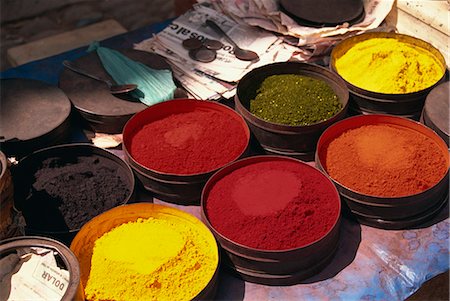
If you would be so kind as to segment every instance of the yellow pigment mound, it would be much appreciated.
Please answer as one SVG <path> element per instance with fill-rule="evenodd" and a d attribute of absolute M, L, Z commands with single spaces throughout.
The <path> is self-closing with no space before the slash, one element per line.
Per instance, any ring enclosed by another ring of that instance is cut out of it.
<path fill-rule="evenodd" d="M 411 44 L 400 41 L 394 38 L 373 38 L 357 43 L 344 54 L 336 60 L 335 66 L 338 73 L 347 81 L 355 86 L 369 91 L 387 94 L 400 94 L 416 92 L 427 88 L 431 86 L 441 79 L 445 71 L 444 67 L 435 55 L 427 50 Z"/>
<path fill-rule="evenodd" d="M 218 252 L 217 245 L 211 233 L 199 220 L 179 210 L 163 206 L 151 205 L 158 210 L 162 206 L 164 212 L 156 212 L 147 218 L 140 218 L 116 226 L 96 239 L 93 245 L 89 276 L 85 285 L 86 300 L 191 300 L 205 288 L 212 278 L 218 265 Z M 85 251 L 80 257 L 89 256 L 89 251 Z M 79 263 L 83 265 L 83 257 Z M 77 250 L 76 254 L 83 251 Z"/>

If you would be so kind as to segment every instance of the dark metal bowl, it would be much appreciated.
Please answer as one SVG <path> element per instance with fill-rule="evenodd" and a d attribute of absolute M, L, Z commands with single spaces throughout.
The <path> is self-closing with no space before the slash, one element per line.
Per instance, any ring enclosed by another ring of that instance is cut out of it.
<path fill-rule="evenodd" d="M 426 96 L 433 88 L 444 80 L 445 76 L 444 70 L 443 72 L 442 78 L 430 87 L 417 92 L 398 94 L 392 94 L 373 92 L 358 87 L 343 79 L 349 89 L 350 95 L 350 100 L 349 111 L 358 114 L 389 114 L 419 120 Z M 425 49 L 434 55 L 442 65 L 444 69 L 445 63 L 444 57 L 437 49 L 427 42 L 411 36 L 390 32 L 369 32 L 345 39 L 336 45 L 333 49 L 331 53 L 330 69 L 335 73 L 339 75 L 336 65 L 336 61 L 352 47 L 358 43 L 369 39 L 378 38 L 393 38 L 419 48 Z"/>
<path fill-rule="evenodd" d="M 245 119 L 260 145 L 268 154 L 283 155 L 289 156 L 300 159 L 310 161 L 314 160 L 314 153 L 317 141 L 324 130 L 329 126 L 335 122 L 342 119 L 346 116 L 349 95 L 344 81 L 338 76 L 327 69 L 316 65 L 306 63 L 294 62 L 284 62 L 266 65 L 255 69 L 246 74 L 238 83 L 237 90 L 234 100 L 236 109 Z M 328 120 L 305 126 L 294 126 L 278 124 L 269 122 L 258 117 L 250 112 L 250 100 L 254 99 L 258 90 L 265 78 L 269 76 L 278 74 L 295 74 L 307 76 L 325 81 L 331 87 L 338 97 L 343 106 L 342 110 Z"/>
<path fill-rule="evenodd" d="M 201 216 L 203 221 L 215 236 L 224 253 L 223 260 L 225 266 L 238 274 L 244 280 L 261 284 L 272 285 L 291 285 L 314 275 L 326 267 L 333 257 L 337 248 L 339 240 L 339 231 L 341 219 L 340 211 L 341 205 L 339 193 L 329 180 L 326 175 L 317 169 L 301 161 L 295 159 L 282 156 L 255 156 L 236 161 L 226 166 L 213 175 L 206 184 L 202 193 L 201 208 Z M 236 242 L 228 238 L 215 229 L 209 220 L 206 205 L 208 201 L 208 196 L 213 186 L 227 175 L 236 170 L 243 167 L 260 162 L 269 162 L 272 161 L 288 161 L 308 166 L 312 172 L 321 173 L 324 181 L 330 182 L 330 185 L 335 192 L 335 198 L 327 201 L 337 203 L 339 212 L 331 229 L 319 239 L 311 243 L 301 247 L 283 250 L 264 250 L 249 247 Z"/>
<path fill-rule="evenodd" d="M 319 139 L 315 158 L 316 166 L 330 177 L 336 186 L 341 196 L 341 198 L 347 205 L 351 212 L 358 218 L 361 223 L 388 229 L 398 229 L 407 228 L 425 222 L 434 216 L 445 202 L 448 194 L 449 180 L 448 170 L 441 180 L 432 187 L 419 193 L 412 195 L 397 197 L 382 197 L 367 195 L 345 186 L 329 176 L 326 170 L 326 150 L 329 143 L 346 131 L 366 125 L 389 124 L 406 128 L 419 132 L 425 135 L 436 143 L 445 155 L 448 151 L 447 146 L 443 140 L 434 132 L 425 126 L 417 122 L 401 117 L 377 114 L 371 115 L 363 115 L 348 118 L 337 123 L 325 131 Z M 349 173 L 353 172 L 349 169 Z"/>
<path fill-rule="evenodd" d="M 126 185 L 129 190 L 128 195 L 122 200 L 116 200 L 117 206 L 125 204 L 132 198 L 134 192 L 135 182 L 133 173 L 129 165 L 121 159 L 112 153 L 103 149 L 94 146 L 90 144 L 78 143 L 68 144 L 51 147 L 39 150 L 22 159 L 12 170 L 15 194 L 14 207 L 16 211 L 23 211 L 27 203 L 27 194 L 30 190 L 31 180 L 30 175 L 33 175 L 39 168 L 41 162 L 48 158 L 57 156 L 65 160 L 70 160 L 75 159 L 79 156 L 85 156 L 102 157 L 110 161 L 116 166 L 117 172 L 121 174 Z M 55 223 L 55 230 L 49 231 L 40 228 L 36 225 L 29 226 L 25 226 L 25 234 L 30 235 L 36 235 L 52 237 L 61 241 L 68 245 L 79 230 L 79 228 L 75 229 L 63 229 L 59 230 Z M 45 218 L 52 219 L 61 219 L 61 216 L 56 216 L 51 214 L 58 214 L 58 210 L 56 206 L 53 213 L 47 212 Z M 64 189 L 63 185 L 59 189 Z M 33 215 L 33 212 L 28 213 Z"/>
<path fill-rule="evenodd" d="M 130 153 L 131 138 L 134 136 L 135 132 L 147 124 L 155 120 L 177 113 L 187 112 L 191 111 L 195 108 L 201 108 L 204 110 L 213 110 L 227 115 L 241 125 L 247 136 L 246 147 L 235 159 L 235 160 L 245 156 L 249 147 L 250 131 L 241 116 L 227 106 L 214 102 L 189 99 L 178 99 L 164 102 L 154 105 L 140 112 L 131 118 L 124 128 L 123 135 L 123 147 L 125 158 L 146 190 L 153 192 L 160 199 L 174 203 L 181 204 L 198 204 L 201 197 L 201 192 L 206 182 L 217 169 L 195 174 L 182 175 L 153 170 L 141 164 L 134 159 Z"/>

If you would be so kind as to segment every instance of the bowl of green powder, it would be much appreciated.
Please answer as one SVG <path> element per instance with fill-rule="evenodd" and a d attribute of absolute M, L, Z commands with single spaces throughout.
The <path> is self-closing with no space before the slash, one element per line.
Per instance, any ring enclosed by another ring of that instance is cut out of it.
<path fill-rule="evenodd" d="M 316 144 L 322 132 L 333 123 L 344 118 L 346 114 L 349 95 L 345 82 L 338 76 L 327 69 L 320 66 L 307 63 L 295 62 L 272 63 L 255 69 L 248 73 L 239 81 L 235 98 L 235 108 L 243 116 L 257 140 L 266 153 L 271 154 L 285 155 L 308 161 L 313 160 Z"/>

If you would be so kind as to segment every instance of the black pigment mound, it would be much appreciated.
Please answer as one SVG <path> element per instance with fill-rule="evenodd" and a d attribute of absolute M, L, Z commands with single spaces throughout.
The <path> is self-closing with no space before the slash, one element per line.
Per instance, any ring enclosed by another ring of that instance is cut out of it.
<path fill-rule="evenodd" d="M 79 229 L 85 223 L 102 212 L 124 203 L 130 192 L 129 184 L 126 173 L 112 160 L 104 157 L 92 155 L 93 156 L 67 157 L 51 157 L 44 160 L 38 165 L 36 170 L 32 171 L 25 182 L 27 191 L 20 203 L 21 210 L 25 218 L 28 228 L 43 231 L 55 232 Z"/>

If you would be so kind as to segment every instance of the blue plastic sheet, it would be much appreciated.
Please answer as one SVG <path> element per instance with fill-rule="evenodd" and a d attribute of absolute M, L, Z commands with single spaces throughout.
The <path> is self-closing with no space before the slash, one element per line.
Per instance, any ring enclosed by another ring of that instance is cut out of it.
<path fill-rule="evenodd" d="M 449 232 L 450 220 L 447 218 L 433 225 L 422 228 L 401 231 L 385 230 L 365 226 L 344 218 L 341 227 L 341 236 L 338 250 L 329 266 L 317 275 L 308 279 L 297 285 L 280 287 L 260 285 L 243 281 L 232 275 L 225 272 L 221 274 L 217 300 L 366 300 L 404 300 L 418 290 L 424 282 L 449 269 Z M 200 218 L 200 210 L 198 206 L 179 206 L 154 199 L 154 203 L 171 206 L 188 212 Z M 435 221 L 443 218 L 448 210 L 448 206 L 442 210 L 442 215 L 437 217 Z"/>

